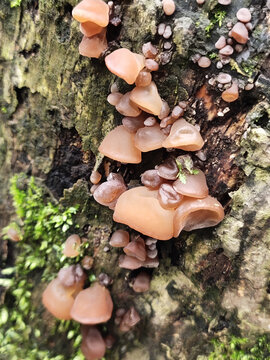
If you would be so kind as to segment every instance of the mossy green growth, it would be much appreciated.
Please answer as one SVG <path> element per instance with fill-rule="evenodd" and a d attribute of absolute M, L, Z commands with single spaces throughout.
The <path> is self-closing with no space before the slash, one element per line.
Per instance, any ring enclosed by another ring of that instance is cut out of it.
<path fill-rule="evenodd" d="M 270 341 L 269 336 L 263 335 L 255 339 L 257 340 L 252 343 L 251 344 L 247 338 L 242 338 L 234 336 L 230 336 L 224 343 L 218 340 L 213 340 L 214 350 L 209 356 L 207 360 L 217 360 L 221 359 L 226 360 L 270 360 Z"/>
<path fill-rule="evenodd" d="M 46 285 L 41 283 L 53 279 L 61 267 L 78 262 L 83 255 L 86 246 L 81 248 L 81 253 L 76 259 L 68 259 L 62 254 L 63 243 L 69 232 L 73 231 L 77 228 L 73 223 L 73 218 L 77 211 L 76 207 L 65 208 L 54 201 L 43 186 L 38 186 L 34 177 L 28 178 L 22 174 L 13 176 L 11 183 L 11 192 L 20 227 L 22 240 L 18 242 L 16 250 L 17 254 L 15 265 L 1 271 L 0 285 L 6 287 L 5 301 L 0 310 L 0 360 L 18 360 L 22 359 L 33 360 L 68 360 L 72 359 L 83 360 L 84 358 L 79 349 L 81 338 L 78 323 L 71 321 L 65 321 L 53 320 L 44 309 L 41 304 L 41 294 Z M 61 345 L 64 341 L 66 345 L 65 349 Z M 58 334 L 55 340 L 54 334 Z M 13 223 L 9 226 L 14 228 Z"/>
<path fill-rule="evenodd" d="M 213 16 L 211 16 L 209 26 L 208 24 L 205 28 L 205 32 L 207 37 L 210 37 L 210 33 L 214 28 L 217 23 L 219 27 L 221 27 L 224 19 L 225 19 L 226 15 L 226 11 L 218 9 L 213 14 Z"/>
<path fill-rule="evenodd" d="M 15 7 L 19 7 L 21 5 L 21 1 L 23 0 L 11 0 L 10 2 L 10 6 L 11 8 Z"/>

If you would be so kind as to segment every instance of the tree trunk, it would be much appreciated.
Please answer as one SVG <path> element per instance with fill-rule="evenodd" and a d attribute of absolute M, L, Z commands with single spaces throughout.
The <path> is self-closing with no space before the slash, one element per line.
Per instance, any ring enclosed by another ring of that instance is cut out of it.
<path fill-rule="evenodd" d="M 77 0 L 22 0 L 20 6 L 11 8 L 9 0 L 0 5 L 0 73 L 1 83 L 0 102 L 1 112 L 0 135 L 1 227 L 6 226 L 14 214 L 8 193 L 9 179 L 14 173 L 23 172 L 41 179 L 57 200 L 68 206 L 80 204 L 80 211 L 76 218 L 81 234 L 91 240 L 90 250 L 95 248 L 95 262 L 92 270 L 97 276 L 102 272 L 108 273 L 114 280 L 111 291 L 116 309 L 123 306 L 134 305 L 143 318 L 134 331 L 120 336 L 112 319 L 107 326 L 118 340 L 106 359 L 156 359 L 201 359 L 212 351 L 211 338 L 233 333 L 250 338 L 270 332 L 270 283 L 269 272 L 270 260 L 269 207 L 270 165 L 269 84 L 269 10 L 264 0 L 237 0 L 227 7 L 221 7 L 216 0 L 209 0 L 201 7 L 194 1 L 176 0 L 176 12 L 172 17 L 165 16 L 159 0 L 116 1 L 111 19 L 117 26 L 110 23 L 108 29 L 109 52 L 121 46 L 140 53 L 143 43 L 150 41 L 159 47 L 161 66 L 153 76 L 162 98 L 167 100 L 171 108 L 183 99 L 189 103 L 185 116 L 187 120 L 200 126 L 205 143 L 201 154 L 193 157 L 194 161 L 206 174 L 211 196 L 216 196 L 226 209 L 226 218 L 218 227 L 181 234 L 179 238 L 158 244 L 160 267 L 153 271 L 150 291 L 145 294 L 136 295 L 128 285 L 133 275 L 117 266 L 119 251 L 114 249 L 104 253 L 113 226 L 112 212 L 95 203 L 89 191 L 89 176 L 96 163 L 104 176 L 108 169 L 113 172 L 118 165 L 114 162 L 101 158 L 97 149 L 105 134 L 122 120 L 106 99 L 115 80 L 123 92 L 130 88 L 107 70 L 103 56 L 99 59 L 90 59 L 79 55 L 78 46 L 81 40 L 78 23 L 72 19 L 71 12 Z M 235 14 L 240 7 L 251 7 L 253 30 L 243 52 L 232 55 L 233 60 L 220 71 L 228 73 L 239 83 L 240 98 L 232 103 L 224 103 L 216 82 L 210 80 L 218 73 L 215 44 L 220 35 L 228 36 L 228 22 L 235 22 Z M 139 174 L 161 162 L 168 154 L 164 149 L 144 156 L 141 165 L 122 165 L 120 169 L 126 180 L 139 180 Z M 164 39 L 155 32 L 159 22 L 172 26 L 171 50 L 163 50 Z M 212 55 L 212 66 L 204 70 L 189 59 L 196 53 Z M 13 248 L 3 241 L 0 246 L 2 267 L 7 266 Z M 225 17 L 219 24 L 213 20 L 220 11 L 226 11 Z M 256 85 L 249 91 L 244 89 L 248 83 Z"/>

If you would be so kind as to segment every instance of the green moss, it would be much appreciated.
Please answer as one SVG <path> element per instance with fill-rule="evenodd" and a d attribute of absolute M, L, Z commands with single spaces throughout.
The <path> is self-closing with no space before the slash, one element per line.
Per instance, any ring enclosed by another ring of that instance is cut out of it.
<path fill-rule="evenodd" d="M 20 6 L 21 5 L 21 1 L 23 0 L 11 0 L 10 2 L 10 6 L 11 8 Z"/>

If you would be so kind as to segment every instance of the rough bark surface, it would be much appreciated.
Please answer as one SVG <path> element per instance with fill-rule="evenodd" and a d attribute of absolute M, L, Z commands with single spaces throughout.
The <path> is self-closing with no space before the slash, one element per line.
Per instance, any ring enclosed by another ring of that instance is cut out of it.
<path fill-rule="evenodd" d="M 0 103 L 1 107 L 0 140 L 0 218 L 0 226 L 5 226 L 13 215 L 8 192 L 8 177 L 19 171 L 41 178 L 55 196 L 65 205 L 80 204 L 80 213 L 77 219 L 81 234 L 87 236 L 91 242 L 90 250 L 95 254 L 94 271 L 97 275 L 102 272 L 108 273 L 114 280 L 111 290 L 116 309 L 133 303 L 143 319 L 135 330 L 120 337 L 106 359 L 140 360 L 187 359 L 201 359 L 209 353 L 209 339 L 237 328 L 240 335 L 250 337 L 270 331 L 270 242 L 269 217 L 270 201 L 269 188 L 270 184 L 269 65 L 269 12 L 265 1 L 253 0 L 233 1 L 221 26 L 216 25 L 208 38 L 205 29 L 218 6 L 217 0 L 209 0 L 204 7 L 198 7 L 195 1 L 176 0 L 176 15 L 165 18 L 159 0 L 116 1 L 117 17 L 122 18 L 119 26 L 108 25 L 109 51 L 122 45 L 140 53 L 143 42 L 150 41 L 160 47 L 163 65 L 154 77 L 162 97 L 172 105 L 182 100 L 189 100 L 188 120 L 200 125 L 202 135 L 206 142 L 203 151 L 206 161 L 194 157 L 194 161 L 206 172 L 210 193 L 221 201 L 227 212 L 225 220 L 216 228 L 181 234 L 180 238 L 159 243 L 160 267 L 153 271 L 150 292 L 134 295 L 129 283 L 133 275 L 117 267 L 120 251 L 116 249 L 104 252 L 113 227 L 112 212 L 95 203 L 89 192 L 89 176 L 95 164 L 100 164 L 103 176 L 106 168 L 115 169 L 117 165 L 107 160 L 102 163 L 97 148 L 104 135 L 120 121 L 119 116 L 106 100 L 111 85 L 116 79 L 106 68 L 103 60 L 83 58 L 77 53 L 81 36 L 77 22 L 71 19 L 71 11 L 77 0 L 23 0 L 20 7 L 10 8 L 10 2 L 6 0 L 0 4 Z M 210 69 L 202 70 L 188 59 L 197 52 L 204 54 L 216 52 L 214 45 L 219 36 L 228 33 L 227 23 L 235 20 L 236 9 L 252 6 L 252 18 L 253 30 L 246 50 L 233 58 L 239 66 L 226 65 L 223 70 L 239 80 L 243 88 L 248 81 L 255 82 L 255 88 L 250 92 L 242 90 L 238 101 L 229 105 L 221 101 L 220 91 L 207 82 L 218 71 L 213 63 Z M 145 154 L 142 165 L 120 167 L 127 181 L 139 179 L 141 171 L 161 162 L 166 155 L 166 151 L 155 151 L 154 154 Z M 156 33 L 156 27 L 161 21 L 173 27 L 173 48 L 164 52 L 161 38 Z M 3 241 L 0 246 L 1 262 L 5 262 L 8 255 L 7 243 Z M 112 319 L 107 327 L 115 334 L 119 335 Z M 126 85 L 117 80 L 121 89 L 127 89 Z M 223 117 L 219 115 L 227 106 L 228 110 Z"/>

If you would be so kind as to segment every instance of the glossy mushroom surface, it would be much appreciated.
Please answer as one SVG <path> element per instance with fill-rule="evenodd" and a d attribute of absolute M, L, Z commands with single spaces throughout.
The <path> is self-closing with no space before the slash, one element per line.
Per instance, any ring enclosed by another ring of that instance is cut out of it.
<path fill-rule="evenodd" d="M 95 35 L 89 38 L 85 36 L 83 38 L 80 44 L 79 45 L 79 53 L 84 56 L 91 58 L 99 58 L 103 51 L 105 51 L 107 47 L 106 32 L 106 30 L 104 30 L 99 34 Z"/>
<path fill-rule="evenodd" d="M 176 210 L 174 218 L 174 237 L 178 237 L 182 230 L 189 231 L 202 228 L 214 226 L 223 220 L 224 216 L 224 211 L 222 205 L 218 201 L 218 200 L 210 196 L 205 197 L 207 198 L 199 199 L 185 198 Z"/>
<path fill-rule="evenodd" d="M 130 99 L 140 108 L 148 113 L 156 115 L 159 115 L 161 111 L 162 107 L 162 101 L 159 94 L 156 86 L 154 82 L 152 81 L 148 86 L 144 87 L 136 87 L 131 91 L 131 95 Z"/>
<path fill-rule="evenodd" d="M 74 8 L 72 12 L 72 16 L 78 21 L 82 23 L 87 22 L 91 22 L 96 24 L 102 27 L 106 27 L 108 25 L 109 21 L 109 6 L 102 0 L 83 0 L 76 6 Z"/>
<path fill-rule="evenodd" d="M 122 96 L 115 106 L 117 111 L 121 114 L 125 116 L 132 117 L 138 117 L 141 113 L 141 109 L 139 109 L 137 105 L 133 103 L 130 99 L 131 95 L 131 92 L 128 92 Z"/>
<path fill-rule="evenodd" d="M 143 239 L 140 236 L 129 242 L 130 243 L 126 246 L 125 246 L 123 250 L 124 250 L 125 254 L 129 256 L 134 257 L 141 261 L 145 261 L 146 259 L 146 254 L 145 243 Z"/>
<path fill-rule="evenodd" d="M 110 245 L 114 247 L 124 247 L 128 245 L 129 243 L 129 239 L 130 237 L 128 232 L 120 229 L 121 230 L 116 230 L 112 235 L 110 241 Z"/>
<path fill-rule="evenodd" d="M 206 197 L 208 194 L 208 187 L 206 182 L 206 178 L 204 174 L 201 170 L 197 169 L 198 173 L 199 174 L 191 174 L 185 173 L 185 177 L 186 181 L 184 184 L 179 178 L 173 184 L 174 189 L 180 194 L 184 195 L 189 197 L 202 198 Z"/>
<path fill-rule="evenodd" d="M 81 244 L 81 240 L 79 236 L 75 234 L 73 234 L 66 239 L 63 252 L 66 257 L 75 257 L 79 255 L 79 248 Z"/>
<path fill-rule="evenodd" d="M 92 326 L 85 326 L 84 324 L 81 328 L 82 336 L 81 350 L 86 359 L 87 360 L 96 360 L 100 359 L 105 355 L 106 349 L 106 344 L 102 337 L 100 332 L 96 327 Z"/>
<path fill-rule="evenodd" d="M 166 135 L 164 134 L 160 128 L 159 124 L 150 127 L 146 126 L 142 128 L 138 129 L 138 130 L 135 136 L 135 145 L 140 151 L 145 152 L 146 152 L 158 149 L 162 147 L 162 142 L 166 139 Z"/>
<path fill-rule="evenodd" d="M 122 177 L 120 174 L 118 174 L 110 173 L 111 177 L 108 178 L 104 183 L 100 184 L 94 192 L 93 195 L 95 200 L 102 205 L 111 207 L 121 194 L 127 190 L 126 186 Z"/>

